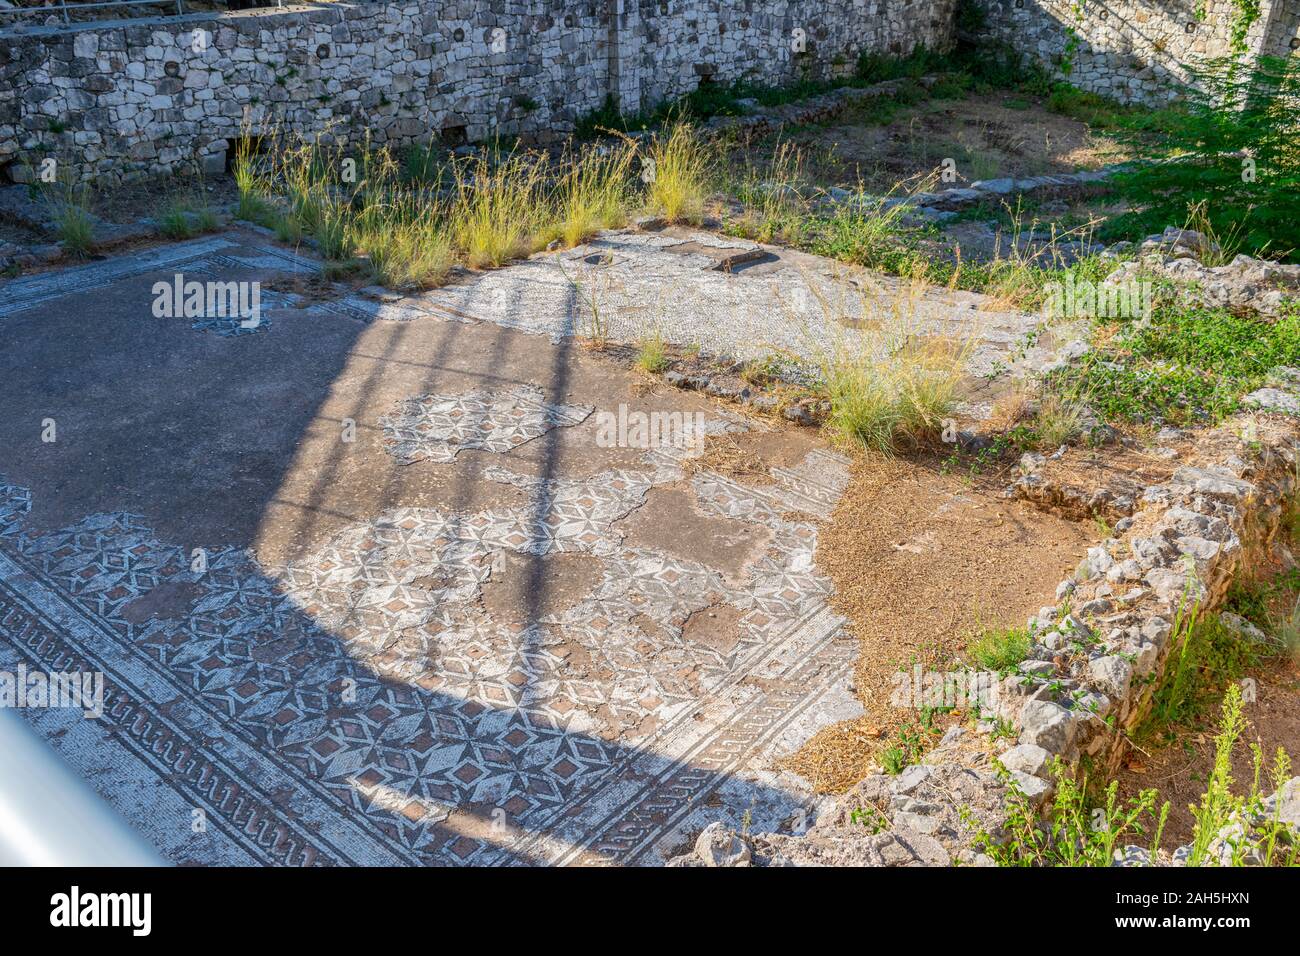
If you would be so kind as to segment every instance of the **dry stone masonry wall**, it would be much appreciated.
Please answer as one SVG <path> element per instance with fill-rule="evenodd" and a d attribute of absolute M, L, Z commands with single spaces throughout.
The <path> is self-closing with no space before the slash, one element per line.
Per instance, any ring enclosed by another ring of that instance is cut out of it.
<path fill-rule="evenodd" d="M 404 3 L 341 3 L 64 26 L 19 27 L 0 32 L 0 168 L 21 182 L 48 156 L 88 178 L 125 179 L 199 166 L 213 172 L 222 166 L 237 136 L 274 127 L 300 134 L 355 138 L 366 132 L 375 142 L 420 143 L 436 136 L 453 142 L 519 134 L 539 139 L 561 135 L 613 93 L 627 111 L 692 91 L 702 82 L 724 83 L 746 77 L 768 85 L 848 70 L 861 50 L 904 54 L 920 43 L 941 49 L 952 41 L 954 0 L 792 0 L 776 7 L 753 0 L 499 0 L 423 0 Z"/>
<path fill-rule="evenodd" d="M 1177 85 L 1188 81 L 1183 65 L 1201 58 L 1226 56 L 1234 51 L 1234 30 L 1243 10 L 1237 0 L 990 0 L 974 0 L 985 12 L 986 23 L 981 35 L 1005 43 L 1049 67 L 1055 75 L 1081 88 L 1128 102 L 1158 103 L 1177 94 Z M 1236 49 L 1244 52 L 1286 55 L 1300 46 L 1300 0 L 1259 0 L 1259 15 L 1250 21 Z"/>

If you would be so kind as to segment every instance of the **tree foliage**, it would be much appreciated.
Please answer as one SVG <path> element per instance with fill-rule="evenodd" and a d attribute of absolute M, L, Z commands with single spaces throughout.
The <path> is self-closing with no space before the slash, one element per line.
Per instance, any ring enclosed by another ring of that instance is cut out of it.
<path fill-rule="evenodd" d="M 1214 59 L 1190 69 L 1195 78 L 1182 109 L 1161 112 L 1160 124 L 1128 131 L 1140 160 L 1116 179 L 1116 186 L 1139 210 L 1140 223 L 1155 227 L 1187 221 L 1189 207 L 1204 202 L 1209 223 L 1218 234 L 1240 236 L 1242 252 L 1296 257 L 1300 252 L 1300 57 L 1267 57 Z"/>

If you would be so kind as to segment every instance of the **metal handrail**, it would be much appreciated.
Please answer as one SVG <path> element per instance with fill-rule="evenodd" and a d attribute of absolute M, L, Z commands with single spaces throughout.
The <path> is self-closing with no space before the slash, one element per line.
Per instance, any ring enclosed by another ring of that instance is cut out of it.
<path fill-rule="evenodd" d="M 70 3 L 66 0 L 58 0 L 57 3 L 26 7 L 17 6 L 6 8 L 0 8 L 0 14 L 34 14 L 49 13 L 56 10 L 61 12 L 65 23 L 72 23 L 68 10 L 77 10 L 113 7 L 158 6 L 175 5 L 177 15 L 184 15 L 184 0 L 95 0 L 95 2 L 76 2 Z"/>
<path fill-rule="evenodd" d="M 9 708 L 0 707 L 0 810 L 0 866 L 168 866 L 156 848 L 143 837 L 47 744 L 25 721 Z"/>

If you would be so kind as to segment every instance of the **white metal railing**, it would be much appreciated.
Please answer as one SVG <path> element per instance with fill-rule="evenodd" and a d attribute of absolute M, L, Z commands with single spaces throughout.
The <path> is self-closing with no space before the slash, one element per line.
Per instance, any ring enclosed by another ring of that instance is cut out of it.
<path fill-rule="evenodd" d="M 15 711 L 0 706 L 0 844 L 0 866 L 165 866 L 168 862 L 38 736 Z"/>

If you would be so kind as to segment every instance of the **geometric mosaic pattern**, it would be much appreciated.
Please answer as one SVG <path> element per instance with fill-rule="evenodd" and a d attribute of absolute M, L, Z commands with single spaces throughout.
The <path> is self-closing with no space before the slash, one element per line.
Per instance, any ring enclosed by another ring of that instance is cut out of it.
<path fill-rule="evenodd" d="M 269 331 L 272 319 L 260 317 L 255 319 L 238 316 L 204 316 L 195 319 L 192 324 L 193 330 L 200 332 L 212 332 L 221 337 L 230 337 L 247 334 Z"/>
<path fill-rule="evenodd" d="M 463 447 L 502 455 L 479 479 L 520 488 L 523 504 L 472 511 L 397 507 L 347 527 L 310 557 L 274 567 L 235 547 L 212 552 L 197 572 L 182 542 L 160 540 L 144 519 L 129 513 L 96 514 L 51 532 L 26 529 L 32 494 L 0 479 L 0 669 L 89 670 L 105 674 L 104 716 L 96 722 L 57 709 L 23 715 L 170 859 L 183 863 L 308 865 L 633 863 L 653 857 L 664 837 L 724 788 L 761 807 L 789 799 L 745 768 L 849 674 L 856 649 L 825 602 L 831 586 L 815 569 L 816 519 L 829 515 L 847 480 L 844 460 L 820 450 L 754 486 L 682 463 L 698 449 L 654 448 L 630 465 L 587 477 L 533 477 L 513 471 L 509 452 L 552 428 L 582 423 L 591 407 L 547 404 L 535 388 L 413 398 L 381 421 L 387 449 L 400 461 L 451 461 Z M 130 275 L 179 272 L 225 277 L 242 268 L 294 271 L 319 265 L 272 246 L 252 255 L 237 242 L 212 237 L 14 281 L 0 289 L 0 316 Z M 739 571 L 628 544 L 622 525 L 656 487 L 686 485 L 710 517 L 761 525 L 764 544 Z M 533 616 L 498 620 L 483 603 L 494 576 L 536 571 L 545 582 L 547 562 L 579 556 L 596 573 L 592 587 Z M 385 303 L 350 294 L 308 307 L 363 322 L 459 316 L 424 296 Z M 694 613 L 726 607 L 738 622 L 736 641 L 718 645 L 692 639 L 687 624 Z M 263 291 L 261 330 L 274 309 L 302 305 L 296 295 Z M 711 416 L 705 431 L 744 429 L 743 419 Z M 137 613 L 142 598 L 167 612 Z"/>
<path fill-rule="evenodd" d="M 646 451 L 643 469 L 607 471 L 585 479 L 535 479 L 495 466 L 484 477 L 525 488 L 529 502 L 513 508 L 461 514 L 402 507 L 345 530 L 311 558 L 286 567 L 264 567 L 238 549 L 210 554 L 204 573 L 191 572 L 184 549 L 155 539 L 139 519 L 127 514 L 96 515 L 60 531 L 28 537 L 20 528 L 30 502 L 24 490 L 0 485 L 0 663 L 107 670 L 106 715 L 113 738 L 216 824 L 201 841 L 184 827 L 164 831 L 146 808 L 126 806 L 123 811 L 174 859 L 208 863 L 538 863 L 575 858 L 628 862 L 654 842 L 678 811 L 703 798 L 738 760 L 810 698 L 807 685 L 757 695 L 746 682 L 765 668 L 824 666 L 839 623 L 823 607 L 830 586 L 811 566 L 816 527 L 792 513 L 822 514 L 843 485 L 843 462 L 820 453 L 771 484 L 752 489 L 704 471 L 689 479 L 707 511 L 766 525 L 771 544 L 737 582 L 702 564 L 624 544 L 617 522 L 642 505 L 651 487 L 684 480 L 677 449 Z M 528 625 L 494 620 L 478 602 L 482 588 L 509 554 L 541 560 L 565 552 L 599 559 L 601 579 L 589 595 Z M 724 603 L 740 611 L 741 639 L 729 651 L 684 640 L 683 625 L 692 612 Z M 155 588 L 180 586 L 193 592 L 187 612 L 141 622 L 124 610 Z M 167 728 L 164 759 L 154 736 L 180 713 L 186 725 Z M 629 797 L 629 781 L 664 778 Z M 708 700 L 727 705 L 701 723 Z M 711 420 L 710 430 L 737 426 Z"/>
<path fill-rule="evenodd" d="M 452 461 L 461 449 L 477 449 L 503 453 L 540 436 L 554 427 L 579 424 L 591 414 L 593 407 L 546 403 L 541 389 L 534 385 L 521 385 L 505 392 L 477 390 L 457 395 L 427 395 L 401 402 L 397 414 L 380 418 L 386 449 L 400 462 L 407 464 L 422 460 L 444 463 Z"/>

